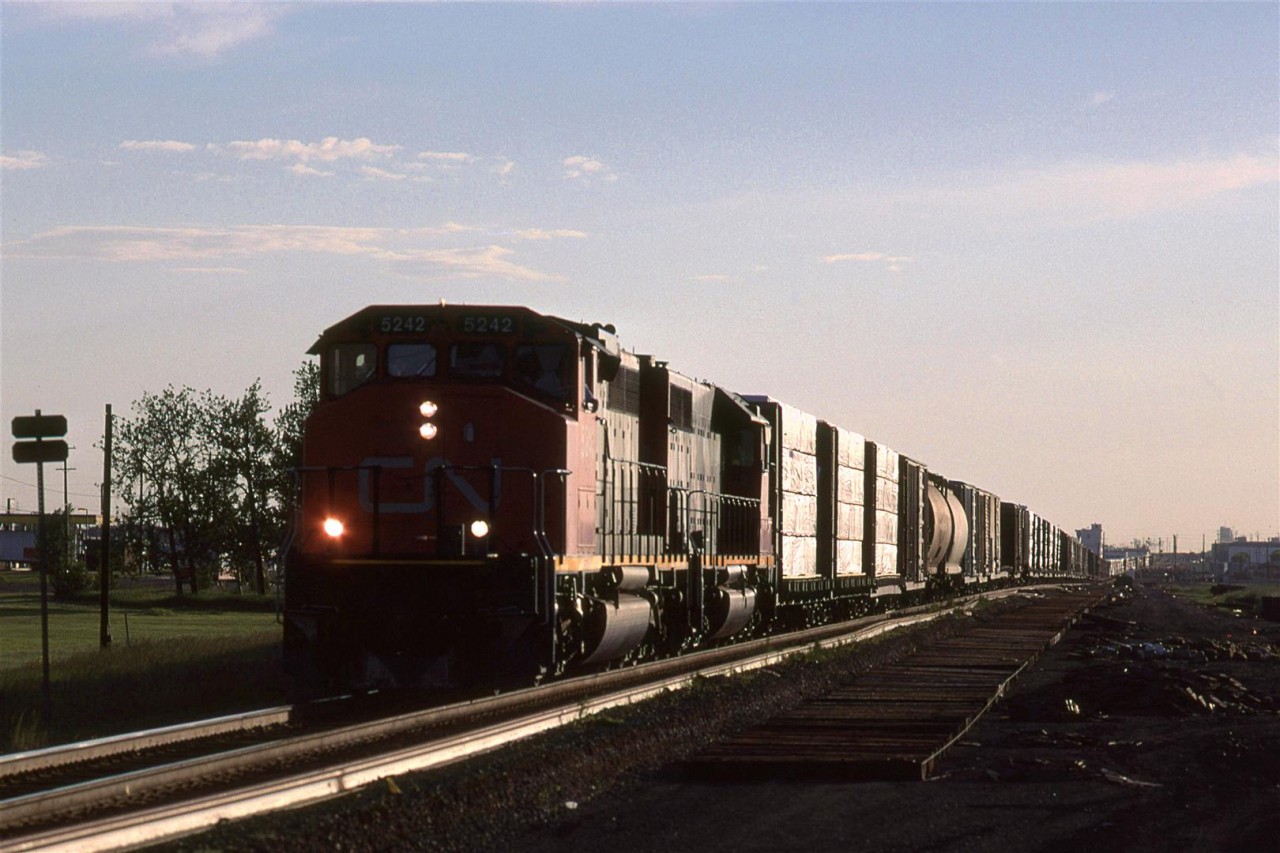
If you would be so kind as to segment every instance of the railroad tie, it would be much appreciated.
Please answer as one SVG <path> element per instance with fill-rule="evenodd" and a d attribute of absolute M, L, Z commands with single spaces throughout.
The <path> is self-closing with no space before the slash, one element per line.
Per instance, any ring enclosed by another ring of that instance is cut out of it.
<path fill-rule="evenodd" d="M 1045 597 L 885 665 L 873 669 L 846 685 L 707 749 L 686 763 L 686 770 L 695 776 L 720 780 L 894 780 L 927 778 L 939 758 L 999 697 L 1022 670 L 1062 636 L 1083 610 L 1097 601 L 1097 594 L 1065 593 Z"/>

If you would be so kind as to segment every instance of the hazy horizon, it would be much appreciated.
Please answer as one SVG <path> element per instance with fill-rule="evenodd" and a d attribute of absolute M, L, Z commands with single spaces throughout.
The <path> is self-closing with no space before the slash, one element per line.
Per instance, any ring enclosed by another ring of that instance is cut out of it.
<path fill-rule="evenodd" d="M 1264 539 L 1280 534 L 1280 14 L 1276 4 L 307 4 L 0 4 L 0 418 L 41 410 L 69 417 L 71 503 L 96 513 L 104 403 L 126 417 L 134 400 L 172 385 L 239 395 L 258 377 L 277 409 L 291 401 L 293 372 L 322 329 L 371 303 L 516 303 L 571 319 L 615 324 L 622 345 L 667 359 L 675 370 L 745 393 L 768 393 L 1043 514 L 1068 531 L 1102 523 L 1109 544 L 1177 536 L 1182 551 L 1215 541 L 1220 525 Z M 14 464 L 7 447 L 0 462 L 0 497 L 34 509 L 35 468 Z M 51 505 L 61 501 L 62 472 L 46 469 Z"/>

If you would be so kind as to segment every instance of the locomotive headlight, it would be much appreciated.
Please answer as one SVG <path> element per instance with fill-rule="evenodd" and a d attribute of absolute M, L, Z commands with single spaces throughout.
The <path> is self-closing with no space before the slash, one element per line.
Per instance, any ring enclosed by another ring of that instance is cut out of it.
<path fill-rule="evenodd" d="M 429 423 L 424 423 L 419 428 L 419 433 L 422 438 L 426 440 L 434 439 L 438 433 L 438 428 L 435 424 Z"/>
<path fill-rule="evenodd" d="M 439 409 L 436 403 L 428 400 L 421 403 L 419 409 L 420 412 L 423 417 L 428 418 L 434 417 L 437 413 Z"/>
<path fill-rule="evenodd" d="M 345 527 L 342 521 L 336 518 L 330 517 L 324 520 L 322 527 L 326 535 L 332 538 L 338 538 L 344 533 Z"/>
<path fill-rule="evenodd" d="M 477 519 L 471 523 L 470 528 L 471 535 L 477 539 L 481 539 L 488 535 L 490 528 L 488 522 L 483 519 Z"/>

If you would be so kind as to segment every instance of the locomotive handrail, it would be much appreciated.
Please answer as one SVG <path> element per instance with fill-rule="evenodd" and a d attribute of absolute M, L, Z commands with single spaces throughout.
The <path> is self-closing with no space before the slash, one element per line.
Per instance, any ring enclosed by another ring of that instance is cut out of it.
<path fill-rule="evenodd" d="M 605 472 L 605 517 L 602 529 L 604 552 L 608 554 L 628 554 L 644 557 L 657 556 L 657 540 L 665 541 L 666 519 L 657 524 L 658 508 L 651 503 L 647 506 L 643 504 L 642 487 L 647 484 L 664 483 L 668 471 L 663 465 L 606 457 L 609 464 Z M 634 547 L 627 548 L 629 541 Z M 646 534 L 646 526 L 651 531 Z"/>
<path fill-rule="evenodd" d="M 303 483 L 301 475 L 311 473 L 326 473 L 329 479 L 328 488 L 329 505 L 332 506 L 335 487 L 335 474 L 339 472 L 352 471 L 371 471 L 375 472 L 372 529 L 372 550 L 375 555 L 379 553 L 380 504 L 377 499 L 381 474 L 384 466 L 363 464 L 340 466 L 296 466 L 289 469 L 294 478 L 296 492 L 300 493 Z M 294 517 L 291 531 L 286 540 L 282 557 L 286 556 L 292 548 L 298 532 L 301 528 L 302 504 L 299 493 L 299 499 L 295 500 Z"/>
<path fill-rule="evenodd" d="M 701 509 L 694 509 L 691 501 L 688 509 L 687 526 L 692 532 L 695 513 L 704 521 L 703 531 L 708 550 L 717 553 L 721 550 L 730 549 L 733 553 L 758 554 L 758 541 L 755 548 L 750 547 L 750 541 L 744 538 L 745 528 L 741 529 L 744 513 L 724 512 L 723 508 L 759 509 L 761 503 L 759 499 L 704 490 L 689 491 L 689 497 L 696 495 L 709 499 Z M 710 527 L 711 534 L 707 533 L 707 520 L 713 521 L 714 525 Z M 722 524 L 726 524 L 725 536 L 720 536 Z M 715 535 L 715 539 L 711 540 L 709 535 Z M 727 537 L 728 543 L 723 542 Z"/>
<path fill-rule="evenodd" d="M 708 552 L 726 546 L 739 553 L 756 553 L 743 536 L 744 515 L 729 508 L 752 509 L 760 507 L 760 500 L 701 489 L 690 490 L 677 486 L 657 487 L 667 479 L 667 469 L 659 464 L 610 458 L 605 480 L 605 524 L 601 526 L 605 554 L 655 558 L 664 552 L 689 554 L 688 535 L 701 523 Z M 490 471 L 489 514 L 493 518 L 495 489 L 491 477 L 498 472 L 529 474 L 533 485 L 535 504 L 530 531 L 542 557 L 550 560 L 555 555 L 547 531 L 547 477 L 552 476 L 566 477 L 572 473 L 569 469 L 551 468 L 541 471 L 526 466 L 443 463 L 432 468 L 437 525 L 443 525 L 443 474 L 448 471 Z M 377 497 L 383 465 L 361 464 L 340 466 L 299 466 L 289 469 L 299 490 L 306 474 L 328 474 L 330 498 L 336 490 L 335 477 L 340 472 L 372 471 L 372 550 L 378 554 L 381 504 Z M 282 550 L 285 555 L 295 546 L 301 527 L 301 501 L 296 501 L 292 526 Z M 683 538 L 677 543 L 672 521 L 678 519 L 684 522 Z M 665 495 L 665 509 L 657 504 L 657 495 Z M 720 525 L 726 525 L 721 537 Z"/>
<path fill-rule="evenodd" d="M 668 488 L 668 497 L 672 502 L 668 515 L 669 519 L 684 519 L 684 531 L 667 530 L 668 552 L 685 555 L 689 554 L 689 532 L 688 517 L 690 492 L 685 488 L 674 486 Z"/>
<path fill-rule="evenodd" d="M 437 519 L 437 542 L 444 522 L 441 479 L 445 471 L 490 471 L 491 477 L 488 499 L 489 515 L 493 519 L 495 489 L 492 475 L 497 472 L 528 473 L 534 485 L 534 498 L 536 505 L 532 514 L 530 531 L 542 557 L 550 559 L 554 554 L 546 530 L 546 500 L 545 475 L 552 474 L 566 476 L 572 472 L 567 469 L 551 468 L 541 472 L 526 466 L 494 465 L 465 465 L 444 462 L 431 468 L 434 492 L 433 498 Z M 381 473 L 386 466 L 373 464 L 334 466 L 297 466 L 289 469 L 295 481 L 295 490 L 301 491 L 304 474 L 326 474 L 329 480 L 328 487 L 330 504 L 336 489 L 336 473 L 370 471 L 374 473 L 370 503 L 372 515 L 372 553 L 380 554 L 379 535 L 381 516 L 381 503 L 379 499 Z M 301 527 L 301 500 L 295 502 L 294 519 L 282 552 L 287 555 L 294 545 Z"/>
<path fill-rule="evenodd" d="M 688 515 L 685 523 L 691 534 L 694 530 L 695 516 L 701 519 L 703 523 L 701 528 L 703 545 L 700 550 L 706 553 L 717 553 L 717 544 L 718 536 L 713 537 L 708 535 L 706 522 L 712 511 L 704 499 L 709 496 L 716 497 L 716 493 L 701 489 L 689 491 Z M 694 510 L 692 497 L 699 496 L 704 504 L 700 509 Z M 718 531 L 718 524 L 711 527 L 711 531 Z"/>
<path fill-rule="evenodd" d="M 535 519 L 537 526 L 535 533 L 535 538 L 544 551 L 544 555 L 548 560 L 555 554 L 546 533 L 546 483 L 549 474 L 564 478 L 572 474 L 572 470 L 560 468 L 552 468 L 541 471 L 541 478 L 538 482 L 540 490 L 538 497 L 538 505 Z M 535 472 L 535 477 L 539 476 Z"/>
<path fill-rule="evenodd" d="M 526 466 L 488 465 L 465 465 L 443 462 L 431 471 L 435 477 L 437 517 L 438 525 L 443 524 L 442 497 L 440 490 L 440 471 L 489 471 L 491 476 L 488 496 L 489 514 L 491 521 L 495 515 L 494 494 L 496 489 L 493 475 L 497 472 L 512 472 L 529 474 L 533 483 L 536 503 L 531 521 L 531 534 L 543 557 L 549 559 L 554 556 L 554 550 L 551 546 L 546 531 L 546 495 L 545 484 L 547 475 L 552 474 L 567 476 L 572 473 L 569 469 L 551 468 L 541 472 Z"/>

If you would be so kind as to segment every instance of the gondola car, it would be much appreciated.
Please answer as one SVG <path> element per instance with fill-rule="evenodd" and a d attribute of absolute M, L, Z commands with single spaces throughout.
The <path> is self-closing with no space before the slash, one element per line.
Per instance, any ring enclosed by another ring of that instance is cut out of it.
<path fill-rule="evenodd" d="M 309 352 L 320 357 L 321 398 L 306 422 L 302 465 L 295 470 L 300 506 L 285 552 L 285 655 L 287 668 L 306 690 L 525 684 L 570 671 L 613 666 L 834 620 L 941 591 L 996 581 L 1002 564 L 1020 577 L 1085 570 L 1049 524 L 1006 525 L 992 494 L 958 486 L 890 448 L 769 397 L 744 396 L 675 371 L 663 360 L 622 349 L 611 326 L 570 321 L 519 307 L 440 305 L 369 306 L 326 330 Z"/>

